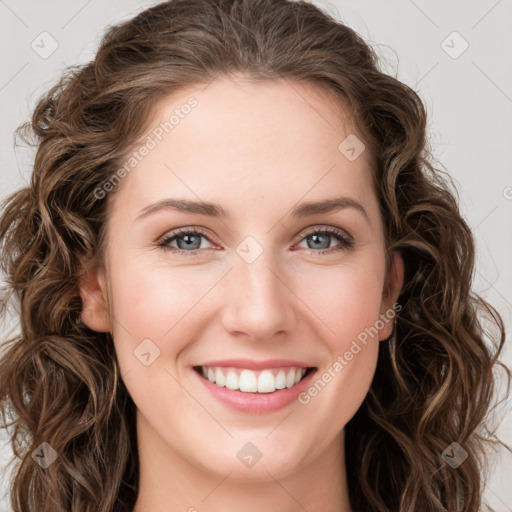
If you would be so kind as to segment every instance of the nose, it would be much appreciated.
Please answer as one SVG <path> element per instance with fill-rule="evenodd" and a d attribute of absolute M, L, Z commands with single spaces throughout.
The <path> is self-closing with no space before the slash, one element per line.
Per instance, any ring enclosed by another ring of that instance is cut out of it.
<path fill-rule="evenodd" d="M 225 291 L 225 304 L 222 317 L 223 326 L 230 334 L 238 337 L 242 335 L 254 341 L 266 341 L 292 331 L 296 318 L 293 303 L 295 297 L 282 270 L 267 254 L 272 251 L 264 251 L 256 261 L 249 263 L 240 258 L 236 259 L 233 270 L 226 276 Z"/>

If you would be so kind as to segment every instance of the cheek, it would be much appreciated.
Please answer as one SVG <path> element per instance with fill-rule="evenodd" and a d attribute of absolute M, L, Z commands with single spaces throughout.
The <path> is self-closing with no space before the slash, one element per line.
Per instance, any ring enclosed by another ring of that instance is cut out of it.
<path fill-rule="evenodd" d="M 158 386 L 157 377 L 159 371 L 149 372 L 150 368 L 155 369 L 174 368 L 176 360 L 187 347 L 191 339 L 197 338 L 207 316 L 206 308 L 211 306 L 208 301 L 202 300 L 219 279 L 220 273 L 205 266 L 204 270 L 194 266 L 172 268 L 161 264 L 156 266 L 143 258 L 127 259 L 118 263 L 110 273 L 110 283 L 112 291 L 112 310 L 114 318 L 114 340 L 122 374 L 132 370 L 143 371 L 145 380 L 153 386 Z M 150 364 L 147 368 L 141 364 L 141 355 L 149 353 Z"/>
<path fill-rule="evenodd" d="M 350 349 L 351 359 L 347 358 L 345 353 L 340 354 L 318 373 L 312 381 L 310 386 L 300 395 L 298 400 L 303 408 L 303 414 L 309 414 L 311 431 L 324 431 L 325 440 L 332 439 L 339 431 L 343 429 L 361 406 L 370 388 L 374 376 L 378 355 L 378 344 L 374 342 L 365 346 L 361 344 L 354 354 Z M 314 413 L 314 417 L 310 417 Z"/>
<path fill-rule="evenodd" d="M 194 306 L 208 290 L 216 280 L 216 276 L 198 271 L 192 268 L 151 268 L 151 264 L 145 265 L 134 264 L 125 266 L 124 271 L 119 271 L 112 275 L 112 286 L 114 290 L 113 311 L 116 318 L 125 326 L 127 331 L 136 335 L 153 336 L 157 339 L 161 339 L 172 330 L 179 320 L 192 312 Z"/>
<path fill-rule="evenodd" d="M 370 331 L 369 338 L 371 334 L 376 334 L 370 328 L 375 325 L 379 317 L 381 303 L 384 272 L 384 259 L 368 255 L 350 263 L 343 265 L 327 267 L 319 267 L 306 273 L 307 279 L 301 278 L 298 272 L 294 290 L 304 301 L 320 321 L 319 327 L 338 352 L 344 350 L 347 345 L 361 333 Z"/>
<path fill-rule="evenodd" d="M 379 342 L 378 331 L 384 273 L 384 257 L 378 258 L 378 251 L 374 251 L 376 256 L 369 254 L 353 263 L 329 269 L 319 269 L 310 275 L 309 283 L 324 283 L 324 286 L 309 286 L 308 305 L 321 319 L 320 327 L 323 339 L 329 353 L 324 365 L 320 368 L 310 387 L 303 396 L 302 404 L 307 404 L 311 401 L 324 404 L 321 416 L 323 421 L 332 421 L 334 432 L 348 421 L 360 406 L 371 384 L 377 363 Z M 301 293 L 306 294 L 305 286 Z"/>
<path fill-rule="evenodd" d="M 113 292 L 112 308 L 114 317 L 114 342 L 121 371 L 130 394 L 139 409 L 149 418 L 154 412 L 153 407 L 156 402 L 163 400 L 168 404 L 171 412 L 177 403 L 184 407 L 188 400 L 187 396 L 176 382 L 175 378 L 180 378 L 176 372 L 175 361 L 193 336 L 195 310 L 193 307 L 203 293 L 199 280 L 193 284 L 189 278 L 195 274 L 189 269 L 186 280 L 184 272 L 161 269 L 152 269 L 148 266 L 132 262 L 132 264 L 118 265 L 116 271 L 111 273 L 111 285 Z M 190 403 L 186 405 L 193 408 L 194 404 Z"/>

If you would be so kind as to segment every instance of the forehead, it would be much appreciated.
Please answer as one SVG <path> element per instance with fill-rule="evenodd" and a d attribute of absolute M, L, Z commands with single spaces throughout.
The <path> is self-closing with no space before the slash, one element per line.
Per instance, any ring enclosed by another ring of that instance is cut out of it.
<path fill-rule="evenodd" d="M 231 79 L 224 77 L 210 83 L 184 89 L 158 103 L 152 112 L 150 127 L 133 150 L 137 153 L 150 139 L 154 143 L 121 184 L 121 192 L 132 208 L 143 208 L 147 202 L 169 195 L 233 204 L 247 208 L 249 202 L 268 200 L 271 204 L 284 206 L 300 200 L 331 196 L 335 193 L 352 194 L 362 200 L 372 192 L 372 158 L 369 151 L 363 151 L 357 159 L 351 161 L 342 150 L 344 142 L 354 136 L 361 142 L 364 138 L 355 127 L 344 104 L 330 92 L 313 84 L 281 79 L 273 81 L 257 82 L 245 79 Z"/>

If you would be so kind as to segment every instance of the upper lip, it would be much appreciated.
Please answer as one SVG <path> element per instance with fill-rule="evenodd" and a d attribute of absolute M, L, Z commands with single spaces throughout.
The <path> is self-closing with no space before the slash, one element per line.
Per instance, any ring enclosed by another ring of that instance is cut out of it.
<path fill-rule="evenodd" d="M 212 367 L 229 367 L 249 369 L 255 369 L 253 370 L 282 367 L 288 367 L 309 368 L 313 366 L 300 361 L 285 359 L 269 359 L 261 361 L 257 361 L 248 359 L 228 359 L 226 360 L 218 360 L 205 362 L 197 366 Z"/>

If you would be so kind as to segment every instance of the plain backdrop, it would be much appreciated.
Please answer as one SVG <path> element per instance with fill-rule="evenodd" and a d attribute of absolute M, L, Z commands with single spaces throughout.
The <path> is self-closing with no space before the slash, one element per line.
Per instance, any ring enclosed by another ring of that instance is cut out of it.
<path fill-rule="evenodd" d="M 441 0 L 334 0 L 313 2 L 358 31 L 376 50 L 381 57 L 385 70 L 415 89 L 425 102 L 429 117 L 429 137 L 437 158 L 454 179 L 460 195 L 460 206 L 477 239 L 477 265 L 473 288 L 495 306 L 505 320 L 509 338 L 512 313 L 512 75 L 512 0 L 472 0 L 446 2 Z M 92 58 L 106 26 L 131 16 L 156 2 L 132 0 L 0 0 L 0 199 L 28 182 L 34 152 L 14 148 L 13 133 L 18 125 L 29 118 L 31 109 L 39 95 L 55 81 L 66 66 L 86 62 Z M 493 474 L 485 489 L 485 496 L 491 510 L 502 512 L 512 511 L 512 452 L 504 450 L 495 458 Z M 8 473 L 3 478 L 5 465 L 11 453 L 4 431 L 0 435 L 0 512 L 10 511 L 6 497 Z M 511 396 L 500 408 L 498 418 L 505 418 L 498 432 L 501 439 L 512 446 Z M 0 331 L 0 340 L 7 337 L 9 328 L 16 329 L 14 319 Z M 511 351 L 508 347 L 504 358 L 510 367 Z"/>

